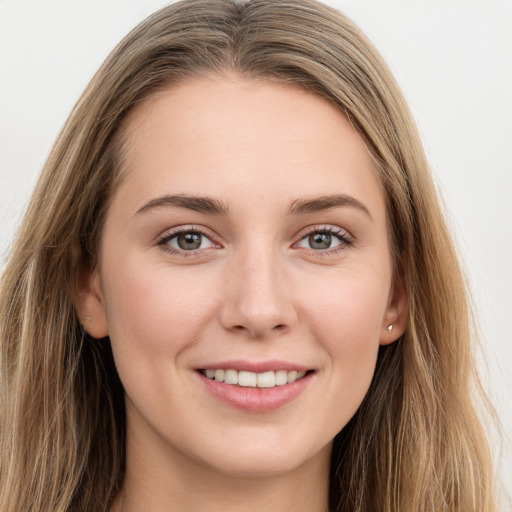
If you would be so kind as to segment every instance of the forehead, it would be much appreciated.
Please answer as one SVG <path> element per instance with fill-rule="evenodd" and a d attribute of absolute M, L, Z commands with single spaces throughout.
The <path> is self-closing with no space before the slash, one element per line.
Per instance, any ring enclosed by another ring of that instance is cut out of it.
<path fill-rule="evenodd" d="M 122 185 L 123 195 L 130 192 L 148 197 L 169 193 L 186 193 L 200 195 L 231 195 L 236 199 L 258 200 L 278 193 L 283 203 L 305 195 L 333 193 L 333 187 L 338 192 L 366 196 L 369 192 L 382 196 L 381 188 L 373 168 L 372 160 L 361 138 L 341 111 L 329 101 L 300 89 L 261 79 L 248 79 L 232 76 L 195 78 L 157 92 L 132 112 L 124 127 L 125 151 Z"/>

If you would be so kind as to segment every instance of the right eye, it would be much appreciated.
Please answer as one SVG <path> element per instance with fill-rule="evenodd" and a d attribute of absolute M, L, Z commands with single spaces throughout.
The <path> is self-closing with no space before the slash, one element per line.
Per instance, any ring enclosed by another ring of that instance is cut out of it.
<path fill-rule="evenodd" d="M 163 249 L 172 253 L 185 256 L 189 253 L 194 254 L 195 252 L 216 247 L 216 244 L 204 233 L 196 228 L 192 229 L 183 229 L 166 234 L 158 243 Z"/>
<path fill-rule="evenodd" d="M 187 251 L 208 248 L 213 246 L 212 242 L 203 234 L 199 232 L 195 231 L 188 231 L 186 232 L 182 232 L 168 239 L 166 243 L 175 249 L 179 249 Z"/>

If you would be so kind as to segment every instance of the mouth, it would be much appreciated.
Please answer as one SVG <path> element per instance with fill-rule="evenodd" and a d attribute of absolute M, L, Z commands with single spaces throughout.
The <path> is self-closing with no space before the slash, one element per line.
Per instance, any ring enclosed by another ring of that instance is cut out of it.
<path fill-rule="evenodd" d="M 258 364 L 236 361 L 214 364 L 205 368 L 197 369 L 196 373 L 202 381 L 207 391 L 226 405 L 252 413 L 264 413 L 278 409 L 296 400 L 306 389 L 314 379 L 316 371 L 305 367 L 276 361 Z"/>
<path fill-rule="evenodd" d="M 272 388 L 293 383 L 303 378 L 308 374 L 313 372 L 313 370 L 304 371 L 288 370 L 267 371 L 258 373 L 256 372 L 232 369 L 213 369 L 200 369 L 199 372 L 207 378 L 218 382 L 222 382 L 229 385 L 252 388 Z"/>

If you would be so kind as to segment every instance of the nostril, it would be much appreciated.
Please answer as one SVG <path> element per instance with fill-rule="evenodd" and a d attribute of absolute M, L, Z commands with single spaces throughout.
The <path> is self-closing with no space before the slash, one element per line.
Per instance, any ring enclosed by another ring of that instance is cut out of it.
<path fill-rule="evenodd" d="M 253 337 L 259 338 L 268 334 L 272 332 L 281 332 L 285 331 L 287 327 L 286 324 L 277 324 L 268 330 L 261 329 L 251 329 L 250 327 L 240 324 L 236 325 L 233 325 L 231 329 L 235 332 L 247 332 Z"/>

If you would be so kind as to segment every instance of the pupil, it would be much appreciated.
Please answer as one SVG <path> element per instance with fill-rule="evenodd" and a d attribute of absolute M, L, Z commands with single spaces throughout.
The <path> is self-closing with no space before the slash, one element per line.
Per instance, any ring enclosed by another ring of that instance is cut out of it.
<path fill-rule="evenodd" d="M 178 245 L 181 249 L 187 250 L 191 250 L 198 249 L 201 244 L 201 234 L 197 233 L 192 233 L 183 233 L 179 234 L 177 239 Z"/>
<path fill-rule="evenodd" d="M 309 236 L 309 242 L 311 247 L 315 249 L 326 249 L 330 247 L 331 243 L 331 235 L 327 233 L 315 233 Z"/>

